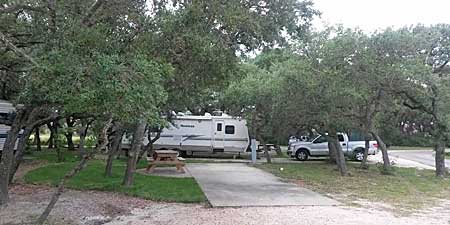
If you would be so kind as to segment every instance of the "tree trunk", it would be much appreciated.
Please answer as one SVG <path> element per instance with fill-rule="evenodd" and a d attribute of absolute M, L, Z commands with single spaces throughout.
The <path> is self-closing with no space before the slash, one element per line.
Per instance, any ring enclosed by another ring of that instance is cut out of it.
<path fill-rule="evenodd" d="M 139 163 L 139 162 L 144 155 L 145 154 L 147 153 L 148 156 L 149 152 L 151 154 L 153 154 L 153 144 L 159 139 L 161 134 L 161 130 L 159 130 L 156 134 L 155 138 L 152 139 L 151 137 L 151 133 L 149 130 L 147 137 L 149 141 L 149 142 L 143 149 L 143 151 L 141 151 L 138 158 L 137 163 Z"/>
<path fill-rule="evenodd" d="M 23 119 L 25 115 L 25 109 L 19 109 L 16 118 L 9 131 L 3 147 L 1 160 L 0 161 L 0 206 L 6 205 L 9 199 L 8 189 L 10 173 L 10 169 L 13 162 L 15 145 L 22 125 Z"/>
<path fill-rule="evenodd" d="M 105 176 L 107 177 L 111 177 L 112 175 L 112 171 L 113 161 L 116 154 L 120 151 L 121 147 L 121 143 L 123 134 L 124 134 L 124 130 L 120 128 L 118 128 L 115 132 L 112 142 L 111 148 L 110 150 L 109 148 L 107 161 L 105 169 Z"/>
<path fill-rule="evenodd" d="M 265 140 L 259 135 L 258 134 L 258 138 L 261 142 L 261 143 L 263 146 L 264 155 L 265 155 L 267 163 L 270 163 L 268 164 L 272 163 L 271 157 L 266 144 Z"/>
<path fill-rule="evenodd" d="M 59 163 L 64 161 L 64 157 L 62 153 L 60 148 L 55 148 L 55 150 L 57 154 L 57 162 Z"/>
<path fill-rule="evenodd" d="M 328 141 L 329 157 L 330 164 L 331 163 L 335 164 L 337 161 L 337 156 L 336 158 L 337 152 L 336 147 L 333 145 L 331 141 Z"/>
<path fill-rule="evenodd" d="M 133 138 L 131 147 L 129 153 L 128 151 L 128 156 L 127 165 L 125 173 L 123 180 L 123 185 L 126 186 L 132 186 L 133 184 L 134 178 L 134 174 L 136 167 L 137 159 L 139 151 L 140 152 L 143 140 L 145 133 L 146 123 L 142 121 L 138 122 L 138 123 L 134 133 L 133 134 Z"/>
<path fill-rule="evenodd" d="M 276 144 L 278 145 L 273 146 L 275 147 L 275 150 L 277 154 L 277 156 L 282 157 L 280 156 L 284 156 L 283 155 L 280 145 Z"/>
<path fill-rule="evenodd" d="M 368 154 L 370 146 L 370 133 L 366 131 L 364 132 L 365 144 L 363 159 L 361 162 L 360 168 L 363 169 L 368 169 L 369 167 L 367 162 Z"/>
<path fill-rule="evenodd" d="M 39 126 L 35 128 L 35 139 L 36 151 L 40 151 L 42 150 L 41 147 L 40 130 L 40 126 Z"/>
<path fill-rule="evenodd" d="M 446 145 L 445 141 L 441 138 L 439 138 L 436 142 L 435 147 L 434 145 L 435 154 L 435 158 L 436 176 L 439 177 L 444 177 L 446 173 L 445 160 L 445 145 Z"/>
<path fill-rule="evenodd" d="M 81 159 L 86 154 L 85 149 L 85 141 L 88 130 L 90 125 L 93 121 L 94 120 L 82 120 L 81 123 L 82 125 L 79 131 L 80 138 L 78 150 L 80 158 Z"/>
<path fill-rule="evenodd" d="M 33 127 L 26 127 L 23 130 L 22 136 L 19 140 L 19 142 L 17 146 L 17 149 L 14 156 L 13 161 L 11 165 L 9 176 L 9 183 L 12 183 L 15 174 L 21 162 L 22 162 L 26 147 L 27 143 L 27 141 L 30 137 L 33 130 Z"/>
<path fill-rule="evenodd" d="M 67 139 L 68 151 L 75 151 L 75 147 L 73 141 L 73 136 L 74 130 L 73 132 L 74 125 L 76 120 L 72 118 L 68 117 L 70 118 L 66 118 L 67 130 L 64 135 L 65 135 L 66 139 Z"/>
<path fill-rule="evenodd" d="M 367 162 L 369 149 L 370 147 L 370 140 L 367 140 L 366 138 L 365 142 L 365 146 L 363 154 L 363 158 L 361 162 L 360 168 L 363 169 L 368 169 L 369 167 Z"/>
<path fill-rule="evenodd" d="M 57 148 L 56 138 L 57 134 L 57 122 L 54 121 L 47 124 L 47 125 L 50 131 L 50 136 L 48 140 L 48 149 Z"/>
<path fill-rule="evenodd" d="M 112 119 L 109 119 L 106 123 L 102 130 L 103 137 L 99 138 L 97 148 L 92 151 L 87 155 L 84 155 L 80 161 L 72 170 L 68 172 L 60 182 L 57 189 L 53 195 L 49 203 L 44 211 L 38 219 L 36 224 L 42 225 L 46 221 L 48 217 L 58 200 L 61 194 L 63 193 L 65 184 L 68 180 L 82 171 L 89 159 L 91 159 L 96 152 L 105 147 L 108 143 L 107 135 L 107 131 L 111 125 Z"/>
<path fill-rule="evenodd" d="M 90 157 L 86 154 L 79 163 L 69 172 L 68 172 L 60 182 L 56 191 L 52 196 L 52 197 L 49 203 L 44 211 L 40 216 L 37 221 L 37 224 L 42 225 L 40 224 L 44 224 L 50 213 L 54 207 L 60 196 L 63 192 L 65 183 L 71 178 L 80 172 L 84 168 Z"/>
<path fill-rule="evenodd" d="M 345 176 L 349 175 L 344 154 L 341 146 L 337 136 L 329 136 L 327 137 L 329 145 L 332 148 L 334 148 L 336 155 L 336 163 L 340 172 L 341 176 Z M 330 144 L 331 142 L 331 146 Z"/>
<path fill-rule="evenodd" d="M 371 132 L 373 136 L 377 142 L 378 145 L 382 152 L 383 162 L 383 172 L 388 174 L 389 172 L 390 174 L 390 162 L 388 154 L 386 145 L 381 138 L 376 132 Z"/>

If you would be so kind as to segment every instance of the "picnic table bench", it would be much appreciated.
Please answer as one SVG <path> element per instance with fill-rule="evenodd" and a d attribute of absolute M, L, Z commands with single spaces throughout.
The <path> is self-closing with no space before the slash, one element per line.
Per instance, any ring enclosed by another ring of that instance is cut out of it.
<path fill-rule="evenodd" d="M 178 153 L 177 151 L 169 150 L 156 150 L 153 154 L 153 161 L 150 161 L 147 167 L 146 171 L 149 172 L 153 172 L 154 168 L 158 166 L 159 165 L 175 165 L 177 169 L 178 172 L 180 172 L 184 173 L 185 158 L 178 157 Z"/>

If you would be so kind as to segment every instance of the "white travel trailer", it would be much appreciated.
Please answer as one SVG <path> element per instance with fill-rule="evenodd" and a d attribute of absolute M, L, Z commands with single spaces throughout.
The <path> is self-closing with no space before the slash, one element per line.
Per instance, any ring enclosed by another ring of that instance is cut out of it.
<path fill-rule="evenodd" d="M 176 116 L 172 123 L 169 127 L 162 130 L 160 137 L 154 144 L 154 149 L 167 149 L 180 151 L 183 154 L 195 152 L 244 152 L 247 150 L 250 140 L 248 130 L 245 119 L 233 117 L 222 113 L 218 116 L 214 116 L 208 113 L 203 116 L 186 115 Z M 147 144 L 149 140 L 144 140 L 145 144 Z"/>
<path fill-rule="evenodd" d="M 10 117 L 15 111 L 15 109 L 12 103 L 2 100 L 0 100 L 0 118 L 2 119 L 6 119 Z M 2 151 L 5 142 L 9 131 L 10 130 L 10 126 L 4 124 L 0 124 L 0 151 Z M 15 147 L 17 148 L 17 146 L 18 140 Z"/>

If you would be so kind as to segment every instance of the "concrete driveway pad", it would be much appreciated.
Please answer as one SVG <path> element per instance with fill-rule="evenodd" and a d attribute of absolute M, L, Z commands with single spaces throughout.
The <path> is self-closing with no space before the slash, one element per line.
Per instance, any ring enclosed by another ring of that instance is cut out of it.
<path fill-rule="evenodd" d="M 256 168 L 240 163 L 210 163 L 206 164 L 198 163 L 193 163 L 186 166 L 189 171 L 199 184 L 209 201 L 213 207 L 228 207 L 251 206 L 322 206 L 339 205 L 337 201 L 323 196 L 310 190 L 300 187 L 294 184 L 281 181 L 278 177 Z"/>

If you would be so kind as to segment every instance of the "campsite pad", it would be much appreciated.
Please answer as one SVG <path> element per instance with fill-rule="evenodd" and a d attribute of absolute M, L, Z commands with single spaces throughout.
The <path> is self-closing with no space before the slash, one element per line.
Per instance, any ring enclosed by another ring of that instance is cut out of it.
<path fill-rule="evenodd" d="M 286 183 L 282 181 L 277 177 L 271 174 L 245 164 L 237 163 L 215 163 L 203 164 L 198 163 L 185 165 L 186 167 L 199 184 L 209 201 L 213 207 L 228 207 L 251 206 L 324 206 L 339 205 L 339 202 L 321 195 L 310 190 L 298 186 L 292 183 Z"/>
<path fill-rule="evenodd" d="M 181 173 L 177 171 L 175 167 L 156 167 L 153 172 L 149 173 L 150 172 L 146 172 L 146 168 L 137 170 L 138 173 L 145 175 L 155 176 L 170 177 L 176 177 L 181 178 L 188 177 L 192 177 L 192 176 L 186 168 L 185 166 L 185 173 Z"/>

